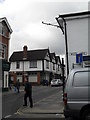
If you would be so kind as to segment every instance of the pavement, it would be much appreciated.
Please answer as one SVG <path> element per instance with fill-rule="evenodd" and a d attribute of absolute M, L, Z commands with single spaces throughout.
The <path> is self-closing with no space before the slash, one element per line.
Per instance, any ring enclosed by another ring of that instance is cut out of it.
<path fill-rule="evenodd" d="M 15 93 L 18 92 L 14 90 L 14 86 L 13 85 L 11 90 L 9 89 L 8 91 L 0 92 L 0 96 L 4 95 L 13 94 L 11 93 Z M 24 91 L 24 86 L 21 86 L 20 88 L 20 92 L 23 91 Z"/>
<path fill-rule="evenodd" d="M 28 115 L 32 114 L 30 115 L 35 114 L 45 114 L 43 115 L 48 114 L 56 114 L 54 115 L 59 116 L 60 115 L 64 117 L 63 112 L 63 102 L 64 101 L 60 100 L 60 93 L 56 93 L 58 94 L 52 95 L 39 101 L 35 103 L 34 104 L 33 108 L 30 108 L 29 105 L 26 107 L 21 106 L 18 110 L 17 113 L 20 115 L 24 115 L 22 114 L 26 115 L 24 114 Z"/>
<path fill-rule="evenodd" d="M 20 118 L 24 117 L 22 118 L 26 117 L 27 119 L 27 117 L 32 118 L 38 118 L 36 117 L 41 118 L 53 118 L 51 117 L 56 118 L 62 118 L 64 119 L 63 111 L 64 107 L 63 108 L 64 104 L 63 106 L 63 101 L 60 97 L 60 92 L 58 93 L 50 96 L 40 100 L 40 101 L 33 103 L 33 108 L 30 108 L 29 106 L 29 102 L 28 100 L 28 105 L 27 107 L 21 106 L 17 111 L 15 116 L 18 116 L 18 119 L 20 116 Z M 13 89 L 6 92 L 1 93 L 4 95 L 5 95 L 13 93 L 15 93 L 14 88 L 14 87 L 11 88 Z M 24 91 L 24 87 L 22 86 L 20 89 L 20 91 Z"/>

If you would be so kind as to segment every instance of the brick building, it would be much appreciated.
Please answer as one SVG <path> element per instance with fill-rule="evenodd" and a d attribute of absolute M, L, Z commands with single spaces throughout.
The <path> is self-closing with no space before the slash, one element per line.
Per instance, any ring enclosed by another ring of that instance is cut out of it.
<path fill-rule="evenodd" d="M 9 51 L 9 44 L 10 36 L 12 32 L 12 30 L 5 16 L 4 18 L 0 18 L 0 67 L 1 65 L 0 70 L 1 68 L 0 72 L 1 70 L 0 76 L 1 74 L 1 80 L 0 81 L 2 81 L 2 88 L 5 89 L 3 90 L 8 89 L 9 74 L 10 65 L 8 61 Z"/>

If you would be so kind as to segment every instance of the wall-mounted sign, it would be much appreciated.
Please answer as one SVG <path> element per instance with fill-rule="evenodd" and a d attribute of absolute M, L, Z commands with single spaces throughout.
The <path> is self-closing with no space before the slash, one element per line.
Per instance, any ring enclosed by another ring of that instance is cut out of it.
<path fill-rule="evenodd" d="M 76 63 L 80 64 L 81 63 L 83 62 L 83 53 L 78 53 L 80 54 L 76 54 Z"/>
<path fill-rule="evenodd" d="M 77 56 L 75 55 L 80 53 L 75 52 L 70 52 L 69 55 L 72 56 Z M 79 52 L 83 54 L 81 55 L 87 55 L 87 52 Z"/>

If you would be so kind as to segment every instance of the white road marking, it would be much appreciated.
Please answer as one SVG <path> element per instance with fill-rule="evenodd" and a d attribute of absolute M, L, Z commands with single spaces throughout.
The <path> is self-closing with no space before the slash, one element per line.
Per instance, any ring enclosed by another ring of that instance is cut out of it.
<path fill-rule="evenodd" d="M 14 113 L 15 115 L 19 113 L 16 113 L 18 112 Z"/>
<path fill-rule="evenodd" d="M 8 115 L 3 118 L 8 118 L 12 116 L 13 115 Z"/>

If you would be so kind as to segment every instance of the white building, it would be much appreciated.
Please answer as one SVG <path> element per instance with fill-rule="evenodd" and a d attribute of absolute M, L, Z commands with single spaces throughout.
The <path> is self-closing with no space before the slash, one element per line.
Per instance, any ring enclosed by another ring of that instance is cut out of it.
<path fill-rule="evenodd" d="M 60 15 L 58 18 L 60 24 L 62 20 L 63 24 L 63 29 L 65 34 L 65 24 L 64 24 L 66 21 L 67 38 L 68 54 L 68 59 L 69 67 L 69 71 L 75 67 L 82 67 L 86 60 L 90 59 L 89 57 L 90 53 L 89 48 L 89 38 L 90 38 L 89 34 L 90 24 L 89 26 L 90 22 L 90 11 L 88 11 L 86 12 L 73 13 Z M 67 64 L 66 63 L 66 68 L 67 68 Z M 67 73 L 67 69 L 66 70 Z"/>
<path fill-rule="evenodd" d="M 39 84 L 44 80 L 48 80 L 49 83 L 53 77 L 56 78 L 60 78 L 61 71 L 60 66 L 61 65 L 60 58 L 59 56 L 55 56 L 55 54 L 54 53 L 50 53 L 49 49 L 32 50 L 28 50 L 26 45 L 25 47 L 24 45 L 23 50 L 24 51 L 15 52 L 11 55 L 10 60 L 11 64 L 10 69 L 11 81 L 12 79 L 15 83 L 18 78 L 21 83 L 25 82 L 24 81 L 24 77 L 27 76 L 29 80 L 29 82 L 32 82 L 34 84 Z"/>

